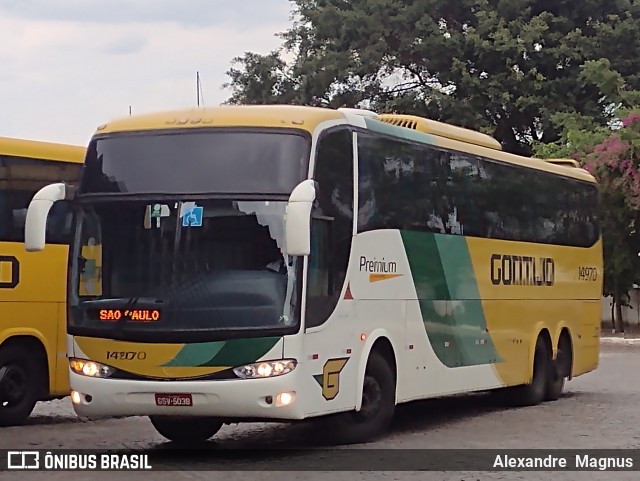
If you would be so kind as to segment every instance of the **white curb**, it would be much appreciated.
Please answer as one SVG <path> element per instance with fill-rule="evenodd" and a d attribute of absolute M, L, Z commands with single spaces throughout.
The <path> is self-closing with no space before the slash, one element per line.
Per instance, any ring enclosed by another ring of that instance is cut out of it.
<path fill-rule="evenodd" d="M 634 338 L 612 337 L 600 337 L 601 344 L 622 345 L 640 345 L 640 338 Z"/>

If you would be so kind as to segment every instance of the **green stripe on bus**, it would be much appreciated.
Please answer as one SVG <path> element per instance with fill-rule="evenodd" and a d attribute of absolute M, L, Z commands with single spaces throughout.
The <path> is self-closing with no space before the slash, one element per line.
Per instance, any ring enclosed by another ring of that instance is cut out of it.
<path fill-rule="evenodd" d="M 216 342 L 185 344 L 183 348 L 179 351 L 173 359 L 162 366 L 166 367 L 191 367 L 200 366 L 206 363 L 224 347 L 226 341 L 216 341 Z"/>
<path fill-rule="evenodd" d="M 266 337 L 264 338 L 234 339 L 226 341 L 224 347 L 201 366 L 238 366 L 255 362 L 271 350 L 282 337 Z"/>
<path fill-rule="evenodd" d="M 403 241 L 408 257 L 414 283 L 420 299 L 441 300 L 450 299 L 450 296 L 437 244 L 433 234 L 409 231 L 401 231 Z"/>
<path fill-rule="evenodd" d="M 221 366 L 228 367 L 252 363 L 259 359 L 272 349 L 281 338 L 277 337 L 268 337 L 264 338 L 240 339 L 202 343 L 186 344 L 172 360 L 162 366 L 166 367 L 217 367 Z"/>
<path fill-rule="evenodd" d="M 466 240 L 463 236 L 453 236 L 429 233 L 402 231 L 401 233 L 411 270 L 427 335 L 435 353 L 442 363 L 448 367 L 457 367 L 492 363 L 500 361 L 492 340 L 486 329 L 486 321 Z"/>
<path fill-rule="evenodd" d="M 451 314 L 454 320 L 453 324 L 461 334 L 458 338 L 463 356 L 465 365 L 473 365 L 497 362 L 498 356 L 492 340 L 488 334 L 486 320 L 482 306 L 481 299 L 466 238 L 462 236 L 435 234 L 434 237 L 437 244 L 452 302 Z"/>

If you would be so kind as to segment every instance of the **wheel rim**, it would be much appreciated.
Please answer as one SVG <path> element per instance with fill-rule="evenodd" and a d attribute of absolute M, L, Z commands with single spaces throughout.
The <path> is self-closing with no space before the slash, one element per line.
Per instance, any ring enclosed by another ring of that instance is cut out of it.
<path fill-rule="evenodd" d="M 5 408 L 12 407 L 21 403 L 27 395 L 28 391 L 28 378 L 26 373 L 20 365 L 10 364 L 0 368 L 0 408 Z"/>
<path fill-rule="evenodd" d="M 360 421 L 364 421 L 375 417 L 382 408 L 382 391 L 379 384 L 375 378 L 368 376 L 364 379 L 361 410 L 356 413 L 356 418 Z"/>

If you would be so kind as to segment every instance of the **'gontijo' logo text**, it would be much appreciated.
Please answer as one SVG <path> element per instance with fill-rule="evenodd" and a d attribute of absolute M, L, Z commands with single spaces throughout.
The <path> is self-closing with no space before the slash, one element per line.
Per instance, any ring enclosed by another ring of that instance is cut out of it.
<path fill-rule="evenodd" d="M 397 274 L 397 263 L 394 261 L 386 261 L 385 258 L 379 259 L 375 258 L 371 259 L 364 256 L 360 256 L 359 267 L 360 272 L 369 272 L 369 282 L 375 282 L 389 279 L 401 276 L 402 274 Z"/>
<path fill-rule="evenodd" d="M 491 257 L 491 280 L 493 285 L 513 285 L 536 286 L 550 286 L 554 285 L 555 277 L 555 261 L 551 258 L 538 258 L 530 256 L 522 256 L 493 254 Z"/>

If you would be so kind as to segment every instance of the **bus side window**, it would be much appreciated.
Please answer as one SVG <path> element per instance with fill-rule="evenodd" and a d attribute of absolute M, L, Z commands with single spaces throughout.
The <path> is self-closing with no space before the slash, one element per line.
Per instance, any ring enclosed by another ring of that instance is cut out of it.
<path fill-rule="evenodd" d="M 39 189 L 54 182 L 76 183 L 80 174 L 81 164 L 70 163 L 48 160 L 18 157 L 0 156 L 0 181 L 2 185 L 2 197 L 0 197 L 0 220 L 2 224 L 0 241 L 24 242 L 24 228 L 28 207 L 33 197 Z M 71 219 L 69 206 L 67 202 L 56 202 L 52 208 L 47 223 L 47 243 L 68 243 Z"/>
<path fill-rule="evenodd" d="M 318 185 L 316 204 L 312 214 L 312 225 L 311 252 L 308 263 L 308 273 L 306 315 L 306 328 L 323 324 L 336 307 L 345 279 L 350 255 L 353 227 L 353 180 L 352 133 L 346 130 L 339 130 L 327 134 L 320 139 L 314 177 Z"/>

